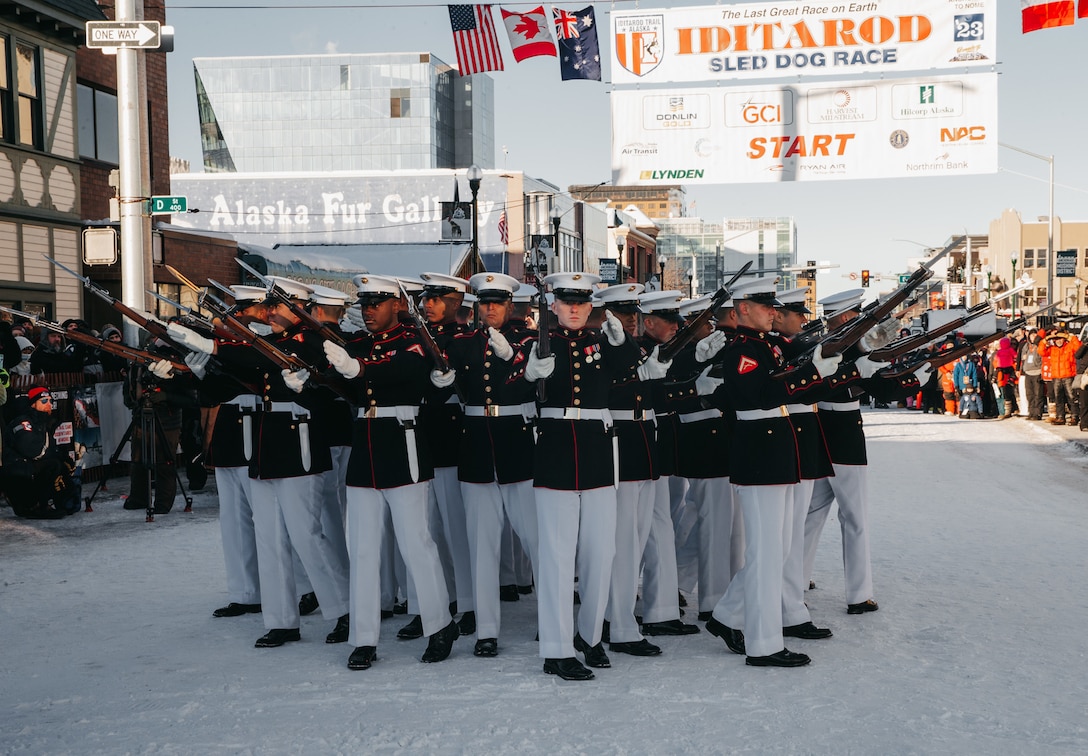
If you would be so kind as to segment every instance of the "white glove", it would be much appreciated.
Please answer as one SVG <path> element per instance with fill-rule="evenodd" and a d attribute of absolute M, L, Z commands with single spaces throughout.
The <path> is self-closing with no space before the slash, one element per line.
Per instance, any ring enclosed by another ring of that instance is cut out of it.
<path fill-rule="evenodd" d="M 165 379 L 172 378 L 173 367 L 170 361 L 164 359 L 154 362 L 148 366 L 148 370 L 159 379 Z"/>
<path fill-rule="evenodd" d="M 901 322 L 894 318 L 886 318 L 868 331 L 859 342 L 859 347 L 865 354 L 893 342 L 898 336 Z"/>
<path fill-rule="evenodd" d="M 855 361 L 855 366 L 863 379 L 867 379 L 873 376 L 876 372 L 888 363 L 878 361 L 871 359 L 867 356 L 863 355 Z"/>
<path fill-rule="evenodd" d="M 509 361 L 513 355 L 513 349 L 509 342 L 501 332 L 491 326 L 489 329 L 489 341 L 493 354 L 504 361 Z"/>
<path fill-rule="evenodd" d="M 266 323 L 255 321 L 247 324 L 247 328 L 253 333 L 259 336 L 265 337 L 270 336 L 273 332 L 272 326 Z"/>
<path fill-rule="evenodd" d="M 203 379 L 206 374 L 206 367 L 212 355 L 199 352 L 190 352 L 184 359 L 185 364 L 189 366 L 191 372 L 199 379 Z"/>
<path fill-rule="evenodd" d="M 728 341 L 725 335 L 722 331 L 716 330 L 709 335 L 700 340 L 696 345 L 695 356 L 696 360 L 701 363 L 706 362 L 713 358 L 725 345 Z"/>
<path fill-rule="evenodd" d="M 343 330 L 354 333 L 361 330 L 365 330 L 365 324 L 361 312 L 361 308 L 359 304 L 355 303 L 346 310 L 340 325 Z"/>
<path fill-rule="evenodd" d="M 349 379 L 357 377 L 360 373 L 362 368 L 358 360 L 350 356 L 346 350 L 334 342 L 327 340 L 323 342 L 323 349 L 329 362 L 340 374 Z"/>
<path fill-rule="evenodd" d="M 640 380 L 645 381 L 659 379 L 666 377 L 668 370 L 672 364 L 672 359 L 667 362 L 662 362 L 658 359 L 660 347 L 658 344 L 654 349 L 649 358 L 637 367 L 637 373 Z"/>
<path fill-rule="evenodd" d="M 301 393 L 310 375 L 310 371 L 304 368 L 296 371 L 292 371 L 285 368 L 281 372 L 285 385 L 290 389 L 296 393 Z"/>
<path fill-rule="evenodd" d="M 924 386 L 929 380 L 933 372 L 933 369 L 927 361 L 913 372 L 920 385 Z"/>
<path fill-rule="evenodd" d="M 555 366 L 555 355 L 550 355 L 547 357 L 541 358 L 536 355 L 536 351 L 534 346 L 530 351 L 524 374 L 526 380 L 532 382 L 549 377 L 554 372 Z"/>
<path fill-rule="evenodd" d="M 176 323 L 170 323 L 167 327 L 168 334 L 173 341 L 190 349 L 207 354 L 214 353 L 215 342 L 211 339 L 204 337 L 192 330 Z"/>
<path fill-rule="evenodd" d="M 453 384 L 456 376 L 456 372 L 453 368 L 445 372 L 443 372 L 436 370 L 432 370 L 430 374 L 430 379 L 433 385 L 439 388 L 445 388 Z"/>
<path fill-rule="evenodd" d="M 812 363 L 822 379 L 834 373 L 841 362 L 842 358 L 842 354 L 836 354 L 829 357 L 822 357 L 819 352 L 818 348 L 812 359 Z"/>
<path fill-rule="evenodd" d="M 602 332 L 607 338 L 610 345 L 614 347 L 618 347 L 622 345 L 626 338 L 626 333 L 621 323 L 611 311 L 606 311 L 606 318 L 601 328 Z"/>
<path fill-rule="evenodd" d="M 715 378 L 708 375 L 712 367 L 707 367 L 698 377 L 695 383 L 697 396 L 708 396 L 714 393 L 725 381 L 721 378 Z"/>

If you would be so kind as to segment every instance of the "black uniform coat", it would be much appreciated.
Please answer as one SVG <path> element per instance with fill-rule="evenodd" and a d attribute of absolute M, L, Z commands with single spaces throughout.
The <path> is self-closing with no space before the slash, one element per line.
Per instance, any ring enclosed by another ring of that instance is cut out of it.
<path fill-rule="evenodd" d="M 453 386 L 440 389 L 430 384 L 426 394 L 425 402 L 420 412 L 421 424 L 425 430 L 425 442 L 428 446 L 434 468 L 444 468 L 457 466 L 460 449 L 458 441 L 462 431 L 463 413 L 460 403 L 448 401 L 456 394 Z M 456 335 L 465 331 L 465 327 L 457 322 L 430 325 L 429 329 L 439 349 L 445 351 Z M 458 373 L 458 385 L 466 380 Z"/>
<path fill-rule="evenodd" d="M 735 416 L 724 395 L 712 402 L 698 396 L 695 387 L 695 379 L 710 363 L 699 363 L 695 358 L 695 343 L 690 343 L 678 354 L 670 371 L 675 380 L 666 383 L 666 407 L 676 414 L 676 445 L 677 451 L 676 474 L 688 478 L 704 479 L 730 476 L 730 451 L 732 432 Z M 716 408 L 723 414 L 719 417 L 684 423 L 679 416 L 702 411 L 710 408 Z"/>
<path fill-rule="evenodd" d="M 817 480 L 834 475 L 831 458 L 815 406 L 812 412 L 790 413 L 789 418 L 793 426 L 798 446 L 800 469 L 800 479 L 805 480 Z M 798 348 L 791 340 L 776 334 L 770 334 L 768 338 L 770 342 L 779 344 L 787 360 L 802 352 L 804 348 Z"/>
<path fill-rule="evenodd" d="M 821 378 L 815 368 L 810 364 L 792 372 L 784 379 L 773 379 L 770 373 L 786 363 L 781 344 L 770 341 L 767 333 L 739 326 L 734 340 L 724 348 L 721 356 L 724 383 L 714 394 L 714 402 L 725 407 L 727 399 L 738 414 L 746 410 L 768 410 L 790 403 L 811 403 L 825 397 L 830 389 L 849 386 L 860 378 L 852 363 L 827 378 Z M 731 460 L 731 482 L 738 485 L 787 485 L 799 482 L 801 477 L 798 443 L 790 418 L 784 415 L 754 420 L 738 420 L 733 433 Z"/>
<path fill-rule="evenodd" d="M 511 320 L 500 329 L 515 351 L 510 361 L 503 361 L 492 353 L 487 329 L 457 335 L 450 343 L 446 352 L 451 365 L 457 370 L 467 406 L 511 406 L 535 402 L 535 385 L 521 378 L 527 356 L 526 348 L 534 334 L 522 321 Z M 463 432 L 458 445 L 458 477 L 461 482 L 507 484 L 525 481 L 533 478 L 535 441 L 532 423 L 519 415 L 494 417 L 464 417 Z"/>
<path fill-rule="evenodd" d="M 646 420 L 616 420 L 614 428 L 619 444 L 619 481 L 638 481 L 655 480 L 660 477 L 658 458 L 659 454 L 655 422 Z M 615 381 L 609 395 L 608 405 L 610 410 L 634 411 L 637 415 L 641 411 L 654 409 L 654 394 L 655 386 L 659 388 L 661 380 L 641 382 L 637 374 L 637 364 L 625 376 Z M 649 352 L 640 344 L 640 360 L 648 357 Z"/>
<path fill-rule="evenodd" d="M 362 410 L 372 407 L 419 407 L 431 383 L 429 377 L 433 365 L 414 330 L 399 323 L 383 333 L 364 336 L 348 342 L 347 351 L 362 362 L 363 372 L 348 383 L 356 393 L 356 405 Z M 433 479 L 433 468 L 428 447 L 422 437 L 422 429 L 418 423 L 414 429 L 418 467 L 418 479 L 413 481 L 409 467 L 406 428 L 398 418 L 363 418 L 355 419 L 352 448 L 347 473 L 347 486 L 362 488 L 387 489 Z"/>
<path fill-rule="evenodd" d="M 614 381 L 623 380 L 638 363 L 640 350 L 629 337 L 618 347 L 612 347 L 600 331 L 589 329 L 573 330 L 557 327 L 550 332 L 552 351 L 556 358 L 554 372 L 546 381 L 546 401 L 537 405 L 541 408 L 565 408 L 604 409 L 608 407 L 609 391 Z M 602 422 L 585 420 L 543 419 L 539 421 L 533 486 L 558 490 L 577 491 L 616 485 L 611 431 Z M 525 348 L 535 350 L 535 342 Z"/>
<path fill-rule="evenodd" d="M 656 426 L 657 477 L 675 475 L 677 462 L 676 431 L 678 421 L 666 402 L 666 388 L 669 378 L 659 381 L 653 381 L 649 387 L 651 393 L 653 409 L 657 415 Z M 643 333 L 636 342 L 644 354 L 649 354 L 661 343 Z"/>

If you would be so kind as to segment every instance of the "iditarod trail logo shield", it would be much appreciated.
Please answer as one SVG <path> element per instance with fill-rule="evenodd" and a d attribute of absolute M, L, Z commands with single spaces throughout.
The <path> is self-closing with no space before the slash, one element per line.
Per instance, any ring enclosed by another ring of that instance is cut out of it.
<path fill-rule="evenodd" d="M 615 48 L 617 60 L 622 67 L 637 76 L 643 76 L 654 70 L 660 63 L 663 57 L 664 25 L 663 15 L 652 15 L 626 16 L 616 19 Z"/>

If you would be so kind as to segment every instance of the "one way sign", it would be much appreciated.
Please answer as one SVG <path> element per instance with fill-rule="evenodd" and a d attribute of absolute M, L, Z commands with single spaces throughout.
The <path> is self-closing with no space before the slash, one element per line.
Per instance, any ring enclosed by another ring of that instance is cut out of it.
<path fill-rule="evenodd" d="M 86 46 L 93 48 L 114 48 L 129 47 L 147 49 L 159 49 L 161 40 L 160 22 L 154 21 L 138 21 L 126 22 L 92 21 L 86 23 Z"/>

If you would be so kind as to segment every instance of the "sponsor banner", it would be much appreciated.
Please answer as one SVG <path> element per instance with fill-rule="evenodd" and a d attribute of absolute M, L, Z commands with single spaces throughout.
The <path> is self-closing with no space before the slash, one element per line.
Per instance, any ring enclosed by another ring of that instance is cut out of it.
<path fill-rule="evenodd" d="M 780 86 L 766 85 L 710 89 L 682 88 L 674 92 L 618 90 L 612 92 L 612 181 L 618 185 L 749 183 L 979 174 L 997 172 L 997 74 L 978 74 L 864 82 L 826 82 Z"/>
<path fill-rule="evenodd" d="M 611 71 L 613 84 L 675 83 L 733 79 L 865 75 L 992 65 L 996 62 L 997 0 L 871 0 L 867 2 L 829 2 L 807 3 L 783 0 L 779 2 L 743 3 L 688 8 L 615 10 L 611 15 L 614 57 Z"/>

